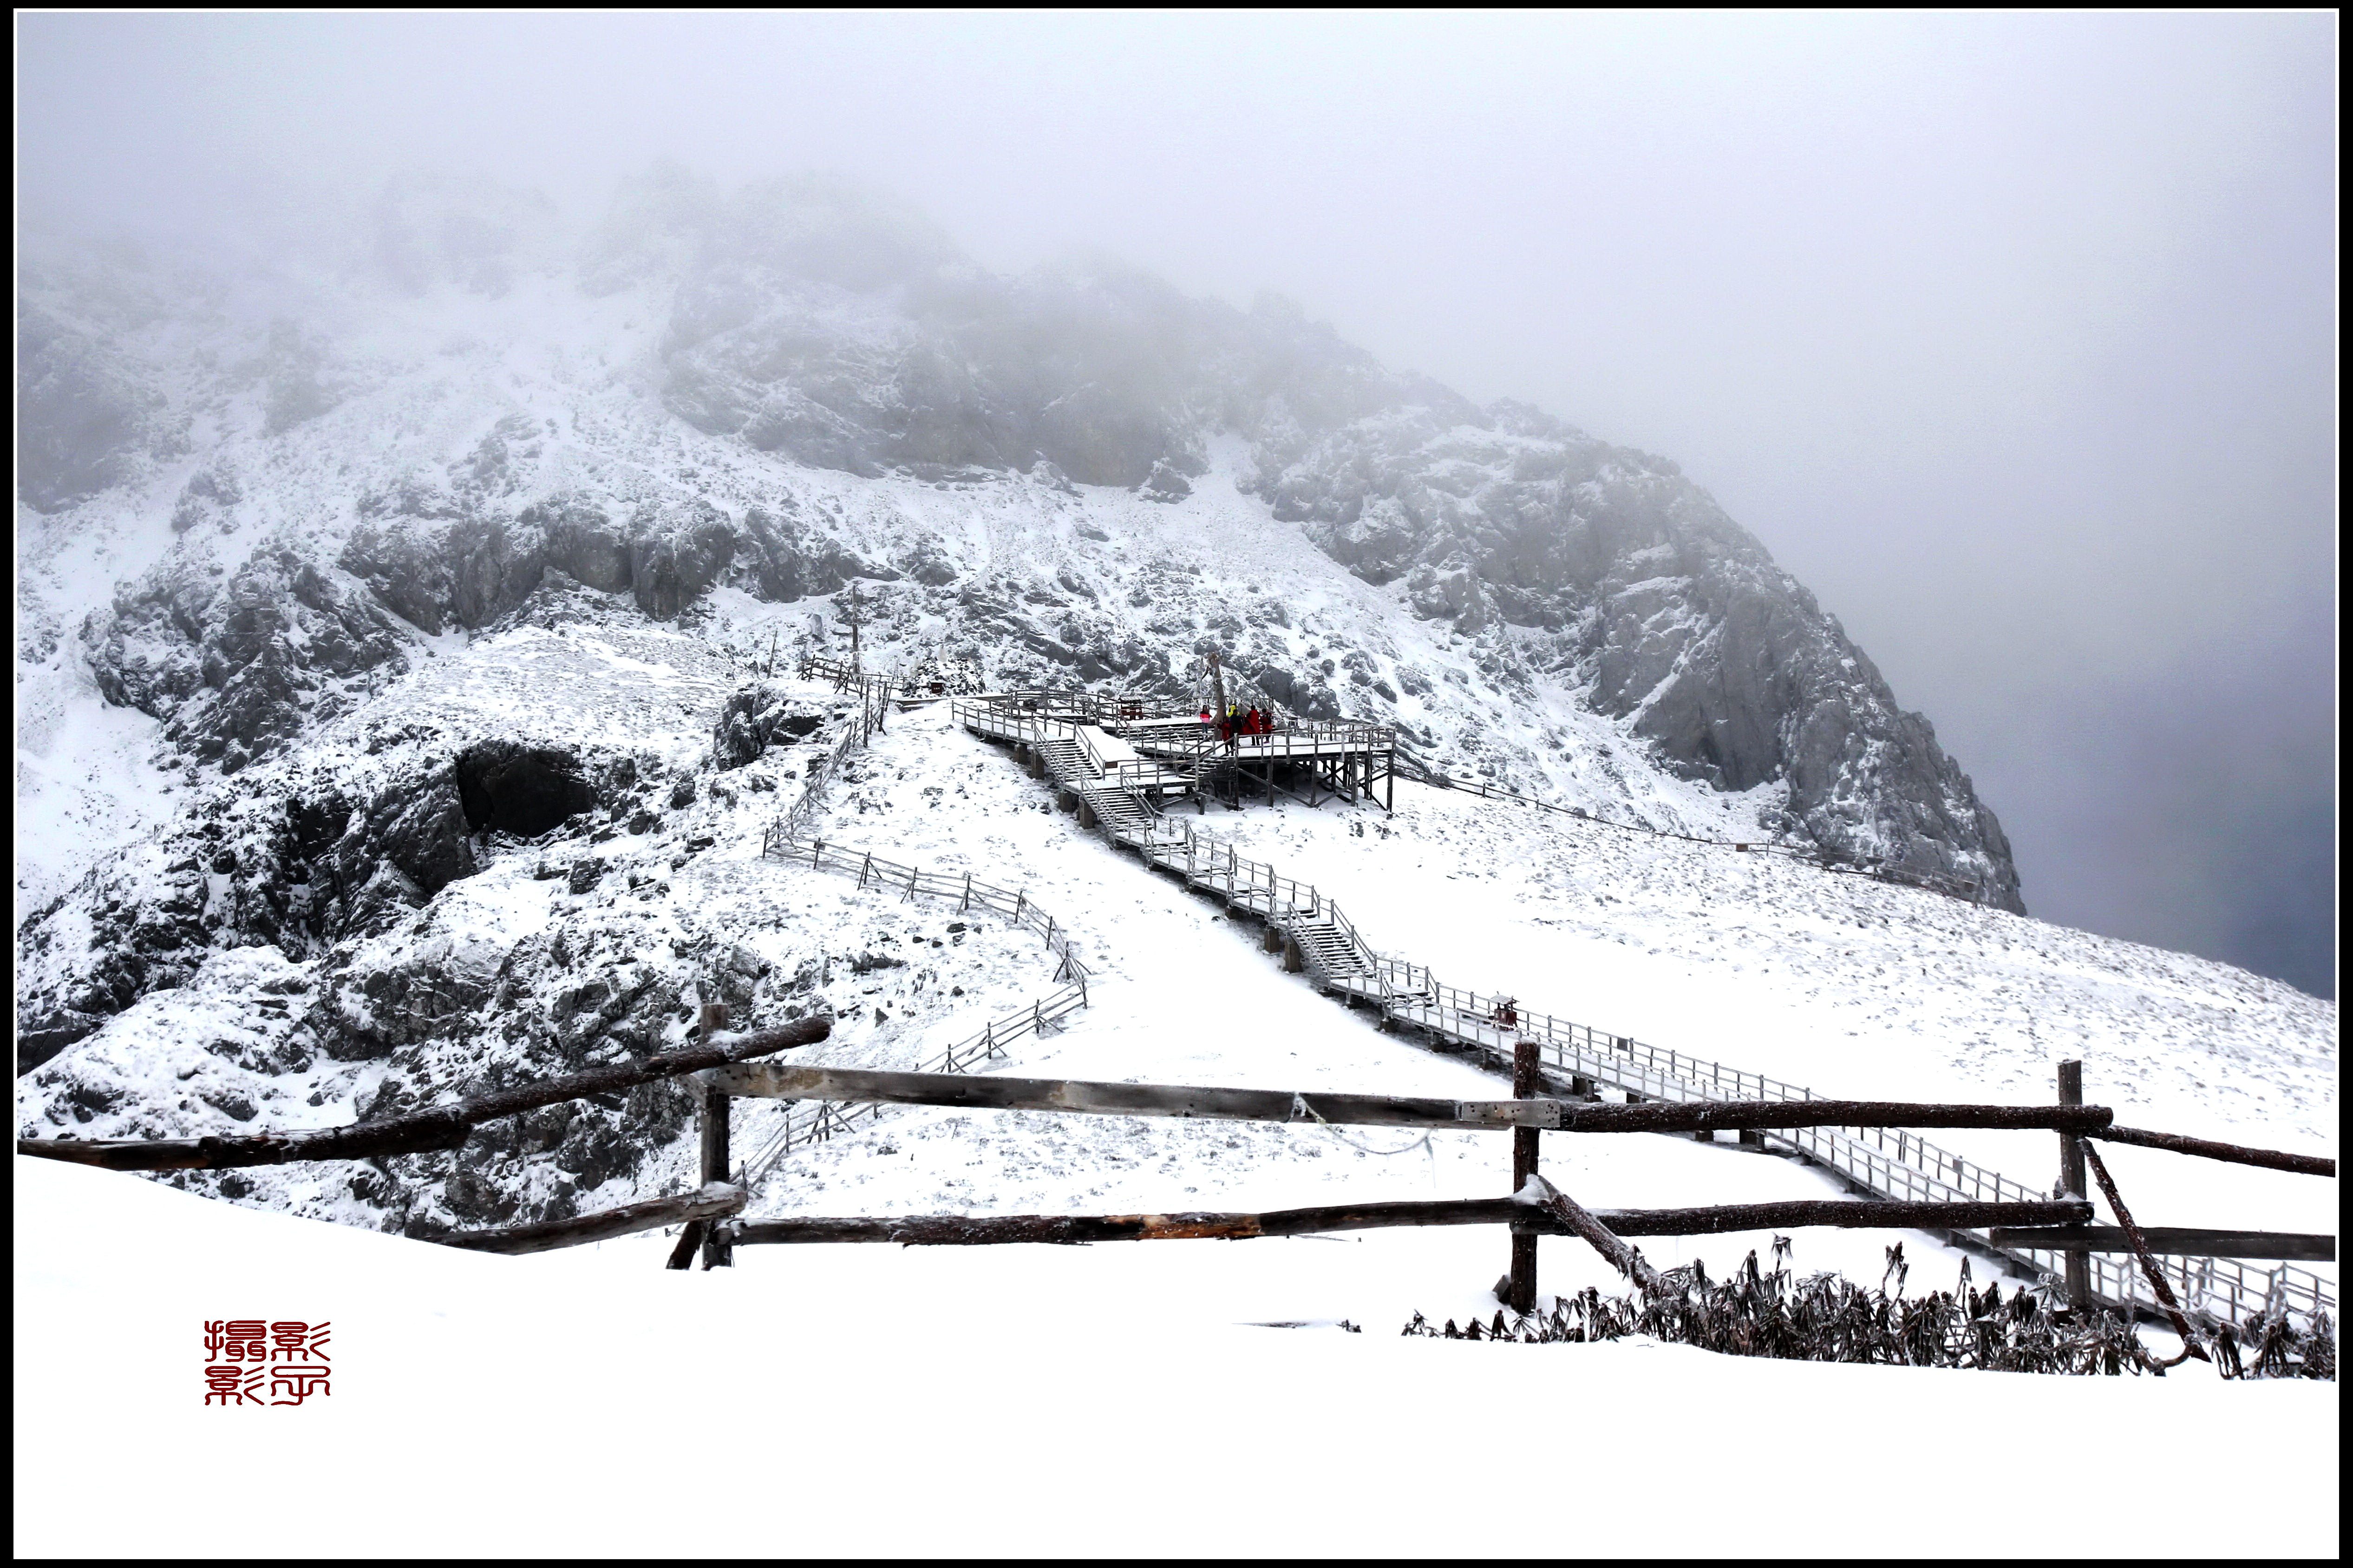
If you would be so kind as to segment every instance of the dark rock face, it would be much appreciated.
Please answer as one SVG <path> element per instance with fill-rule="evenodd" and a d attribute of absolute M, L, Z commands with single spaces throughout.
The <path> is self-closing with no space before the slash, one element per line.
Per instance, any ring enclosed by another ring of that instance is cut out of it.
<path fill-rule="evenodd" d="M 1402 582 L 1412 610 L 1474 635 L 1501 623 L 1535 630 L 1546 671 L 1584 689 L 1597 711 L 1629 718 L 1671 771 L 1731 792 L 1786 780 L 1791 826 L 1826 848 L 1986 888 L 2003 908 L 2022 909 L 2006 835 L 1920 716 L 1902 711 L 1875 668 L 1804 589 L 1667 460 L 1605 445 L 1522 406 L 1481 412 L 1452 405 L 1357 423 L 1329 434 L 1260 479 L 1277 516 L 1300 521 L 1318 545 L 1369 582 Z"/>
<path fill-rule="evenodd" d="M 504 742 L 484 742 L 470 748 L 456 760 L 455 779 L 466 822 L 475 832 L 501 831 L 521 837 L 538 837 L 596 805 L 593 788 L 579 774 L 578 763 L 570 753 Z"/>
<path fill-rule="evenodd" d="M 835 591 L 857 577 L 892 581 L 899 572 L 866 562 L 791 509 L 750 508 L 740 523 L 702 500 L 637 509 L 619 521 L 577 494 L 528 505 L 509 515 L 485 508 L 511 484 L 507 468 L 525 444 L 520 428 L 486 436 L 458 489 L 404 485 L 360 498 L 361 519 L 331 567 L 311 558 L 308 545 L 274 544 L 258 551 L 223 584 L 190 558 L 174 557 L 121 593 L 111 609 L 82 626 L 83 648 L 105 698 L 164 721 L 166 739 L 231 773 L 279 751 L 306 725 L 335 717 L 413 667 L 415 634 L 607 619 L 610 613 L 584 600 L 583 595 L 627 593 L 644 616 L 672 621 L 725 580 L 775 602 Z M 234 508 L 235 479 L 208 472 L 189 482 L 182 510 L 202 521 Z M 923 578 L 953 580 L 955 570 L 934 550 L 915 559 Z"/>
<path fill-rule="evenodd" d="M 1151 278 L 1101 269 L 1080 279 L 1009 282 L 976 273 L 929 224 L 853 194 L 807 182 L 757 185 L 730 198 L 672 172 L 636 183 L 597 247 L 591 275 L 622 278 L 676 268 L 683 273 L 663 343 L 665 406 L 690 426 L 813 466 L 875 476 L 895 467 L 929 479 L 959 469 L 1028 469 L 1041 458 L 1077 482 L 1134 487 L 1156 479 L 1171 495 L 1203 468 L 1187 362 L 1209 347 L 1192 303 Z M 903 302 L 896 320 L 871 309 L 878 294 Z"/>
<path fill-rule="evenodd" d="M 826 710 L 765 680 L 744 687 L 729 697 L 713 733 L 713 757 L 721 770 L 737 769 L 759 758 L 769 745 L 801 740 L 816 732 L 827 721 Z"/>
<path fill-rule="evenodd" d="M 313 953 L 345 937 L 373 935 L 405 919 L 443 888 L 477 868 L 451 771 L 420 768 L 356 800 L 328 781 L 246 776 L 229 784 L 154 844 L 125 850 L 100 863 L 67 900 L 30 917 L 17 931 L 21 974 L 17 998 L 18 1071 L 45 1061 L 150 992 L 185 984 L 213 951 L 256 942 L 273 944 L 291 957 Z"/>
<path fill-rule="evenodd" d="M 407 669 L 411 639 L 385 609 L 346 575 L 322 569 L 289 548 L 259 552 L 221 587 L 185 560 L 168 563 L 118 596 L 110 614 L 93 617 L 82 629 L 83 646 L 100 689 L 111 703 L 135 708 L 165 722 L 165 738 L 231 773 L 276 751 L 305 724 L 334 717 Z"/>

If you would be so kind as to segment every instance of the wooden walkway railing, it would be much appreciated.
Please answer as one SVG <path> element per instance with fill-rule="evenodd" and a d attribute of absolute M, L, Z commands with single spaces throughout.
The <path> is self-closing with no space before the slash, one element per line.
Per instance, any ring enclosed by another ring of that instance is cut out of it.
<path fill-rule="evenodd" d="M 969 872 L 925 870 L 864 851 L 807 838 L 827 787 L 872 733 L 874 714 L 871 705 L 860 723 L 847 727 L 821 766 L 809 776 L 797 801 L 763 831 L 763 857 L 856 878 L 860 886 L 912 899 L 920 896 L 955 900 L 961 912 L 987 910 L 1037 932 L 1061 961 L 1054 975 L 1060 988 L 999 1019 L 921 1064 L 918 1070 L 961 1074 L 1002 1058 L 1007 1044 L 1058 1026 L 1069 1014 L 1087 1005 L 1090 972 L 1071 944 L 1068 930 L 1025 892 L 978 880 Z M 887 1107 L 820 1104 L 789 1113 L 780 1127 L 732 1173 L 734 1183 L 749 1189 L 791 1152 L 834 1137 L 887 1114 Z M 834 661 L 814 658 L 804 661 L 804 677 L 861 679 Z"/>
<path fill-rule="evenodd" d="M 1313 925 L 1353 951 L 1353 963 L 1309 965 L 1322 989 L 1378 1006 L 1385 1018 L 1482 1053 L 1498 1070 L 1508 1070 L 1516 1039 L 1534 1039 L 1559 1091 L 1589 1093 L 1607 1087 L 1645 1100 L 1814 1100 L 1814 1090 L 1514 1006 L 1512 1024 L 1498 1023 L 1500 998 L 1442 984 L 1426 968 L 1377 952 L 1331 898 L 1183 822 L 1148 816 L 1140 823 L 1100 819 L 1098 829 L 1146 861 L 1286 932 Z M 1804 1155 L 1880 1198 L 1904 1202 L 2018 1203 L 2042 1200 L 2044 1194 L 1898 1128 L 1813 1128 L 1761 1132 L 1756 1136 Z M 2276 1305 L 2304 1317 L 2337 1308 L 2331 1282 L 2288 1264 L 2263 1269 L 2234 1258 L 2176 1256 L 2165 1260 L 2170 1285 L 2194 1309 L 2218 1319 L 2244 1324 Z M 1072 723 L 996 703 L 958 703 L 954 716 L 970 733 L 1039 749 L 1071 735 Z M 2127 1259 L 2093 1256 L 2091 1288 L 2112 1304 L 2153 1312 L 2163 1306 Z M 1972 1233 L 1973 1243 L 2043 1274 L 2061 1274 L 2066 1262 L 2059 1253 L 1994 1245 L 1988 1234 Z"/>
<path fill-rule="evenodd" d="M 981 1032 L 959 1041 L 912 1069 L 919 1073 L 969 1074 L 1004 1058 L 1008 1045 L 1058 1026 L 1068 1015 L 1088 1005 L 1083 984 L 1062 987 L 1023 1008 L 989 1023 Z M 832 1101 L 816 1101 L 788 1113 L 780 1127 L 741 1163 L 732 1176 L 735 1184 L 752 1190 L 787 1154 L 878 1121 L 902 1108 L 878 1102 L 847 1104 Z"/>

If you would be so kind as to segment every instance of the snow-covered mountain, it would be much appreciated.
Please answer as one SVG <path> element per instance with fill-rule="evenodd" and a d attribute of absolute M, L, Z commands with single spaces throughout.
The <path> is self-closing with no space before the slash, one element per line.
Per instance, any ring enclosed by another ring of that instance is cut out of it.
<path fill-rule="evenodd" d="M 1702 837 L 1808 843 L 1984 889 L 1978 904 L 1694 848 L 1668 872 L 1655 858 L 1554 840 L 1563 820 L 1449 796 L 1446 810 L 1520 814 L 1449 873 L 1413 868 L 1386 820 L 1340 868 L 1336 896 L 1384 886 L 1426 910 L 1433 876 L 1590 931 L 1645 900 L 1647 956 L 1603 988 L 1625 1031 L 1708 1029 L 1676 1001 L 1706 958 L 1692 945 L 1939 976 L 1934 1020 L 1848 1055 L 1797 1025 L 1692 1049 L 1768 1073 L 1919 1085 L 2041 1052 L 1989 1039 L 2010 1015 L 1966 998 L 2001 984 L 2028 1024 L 2161 1055 L 2149 1030 L 2224 1015 L 2246 1116 L 2312 1126 L 2327 1101 L 2334 1010 L 2224 969 L 2026 921 L 1994 816 L 1831 617 L 1672 464 L 1393 372 L 1277 301 L 1244 313 L 1101 264 L 1010 279 L 986 275 L 921 220 L 814 184 L 759 185 L 730 195 L 664 170 L 624 188 L 611 218 L 583 236 L 551 207 L 484 183 L 412 182 L 388 191 L 364 221 L 263 256 L 28 239 L 20 279 L 18 1121 L 36 1134 L 177 1135 L 243 1125 L 328 1125 L 681 1039 L 698 998 L 758 1017 L 829 1005 L 843 1021 L 826 1059 L 911 1065 L 936 1042 L 1045 990 L 1047 967 L 1017 931 L 848 890 L 758 856 L 761 831 L 850 720 L 850 706 L 790 676 L 855 599 L 869 664 L 967 658 L 996 686 L 1061 682 L 1194 696 L 1213 650 L 1234 696 L 1317 718 L 1346 714 L 1398 724 L 1431 763 L 1576 805 L 1592 817 Z M 186 1178 L 187 1184 L 369 1226 L 419 1229 L 565 1215 L 683 1178 L 686 1102 L 658 1088 L 503 1123 L 458 1156 Z M 945 731 L 904 753 L 879 750 L 828 804 L 829 835 L 1033 880 L 1082 932 L 1129 902 L 1106 880 L 1071 885 L 1047 855 L 1090 850 L 1006 764 Z M 1320 1070 L 1377 1089 L 1438 1069 L 1329 1019 Z M 1207 926 L 1109 962 L 1155 995 L 1202 964 Z M 1882 932 L 1866 954 L 1789 935 L 1812 923 Z M 1662 943 L 1661 878 L 1693 903 L 1683 937 Z M 1494 982 L 1539 995 L 1551 949 Z"/>
<path fill-rule="evenodd" d="M 1001 672 L 1175 689 L 1216 646 L 1282 709 L 1400 720 L 1456 765 L 1551 793 L 1631 806 L 1607 768 L 1634 766 L 1749 797 L 1767 831 L 1972 882 L 2019 908 L 2007 840 L 1966 779 L 1811 597 L 1668 460 L 1605 444 L 1520 404 L 1481 408 L 1424 378 L 1391 372 L 1279 300 L 1243 313 L 1104 264 L 1008 279 L 980 272 L 923 221 L 825 185 L 776 184 L 726 195 L 671 170 L 625 186 L 609 220 L 575 241 L 543 204 L 481 183 L 397 185 L 342 246 L 229 263 L 36 241 L 23 275 L 19 499 L 30 508 L 34 659 L 72 637 L 108 700 L 155 716 L 185 755 L 234 773 L 405 666 L 415 637 L 478 631 L 512 611 L 552 568 L 670 622 L 727 584 L 775 603 L 886 583 L 885 611 L 997 655 Z M 1260 579 L 1315 550 L 1371 590 L 1334 604 L 1286 604 Z M 55 579 L 97 534 L 135 553 L 90 619 Z M 1251 540 L 1245 562 L 1186 549 L 1209 524 Z M 1115 523 L 1160 508 L 1146 543 Z"/>

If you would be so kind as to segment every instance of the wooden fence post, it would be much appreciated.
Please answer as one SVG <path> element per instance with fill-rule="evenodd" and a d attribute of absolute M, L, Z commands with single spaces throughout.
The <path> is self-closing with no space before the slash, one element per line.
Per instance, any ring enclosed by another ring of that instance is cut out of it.
<path fill-rule="evenodd" d="M 2082 1201 L 2085 1196 L 2087 1174 L 2081 1140 L 2076 1135 L 2060 1134 L 2061 1157 L 2060 1196 Z M 2090 1279 L 2090 1255 L 2087 1249 L 2071 1248 L 2063 1253 L 2065 1286 L 2070 1307 L 2079 1311 L 2088 1310 L 2093 1304 Z M 2081 1060 L 2062 1062 L 2058 1067 L 2059 1104 L 2065 1105 L 2084 1104 Z"/>
<path fill-rule="evenodd" d="M 1505 1303 L 1514 1313 L 1526 1314 L 1535 1310 L 1537 1289 L 1537 1235 L 1514 1225 L 1511 1237 L 1510 1265 Z M 1523 1036 L 1516 1041 L 1514 1053 L 1514 1098 L 1531 1099 L 1538 1096 L 1540 1085 L 1539 1046 L 1535 1040 Z M 1538 1130 L 1528 1127 L 1515 1127 L 1513 1135 L 1513 1193 L 1519 1193 L 1537 1173 L 1539 1158 Z"/>
<path fill-rule="evenodd" d="M 729 1136 L 732 1097 L 718 1088 L 706 1087 L 702 1089 L 700 1139 L 700 1182 L 704 1185 L 729 1181 Z M 723 1004 L 705 1003 L 700 1008 L 701 1034 L 706 1041 L 726 1026 L 727 1010 Z M 733 1265 L 733 1249 L 706 1230 L 702 1248 L 703 1268 Z"/>

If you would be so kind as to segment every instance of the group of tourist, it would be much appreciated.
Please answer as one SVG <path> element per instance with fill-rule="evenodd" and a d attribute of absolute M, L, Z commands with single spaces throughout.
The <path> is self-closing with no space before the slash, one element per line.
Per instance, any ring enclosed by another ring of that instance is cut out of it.
<path fill-rule="evenodd" d="M 1230 749 L 1234 748 L 1239 738 L 1270 735 L 1273 729 L 1272 717 L 1253 705 L 1245 710 L 1229 704 L 1221 719 L 1206 705 L 1199 710 L 1198 721 L 1205 732 L 1212 732 Z"/>

